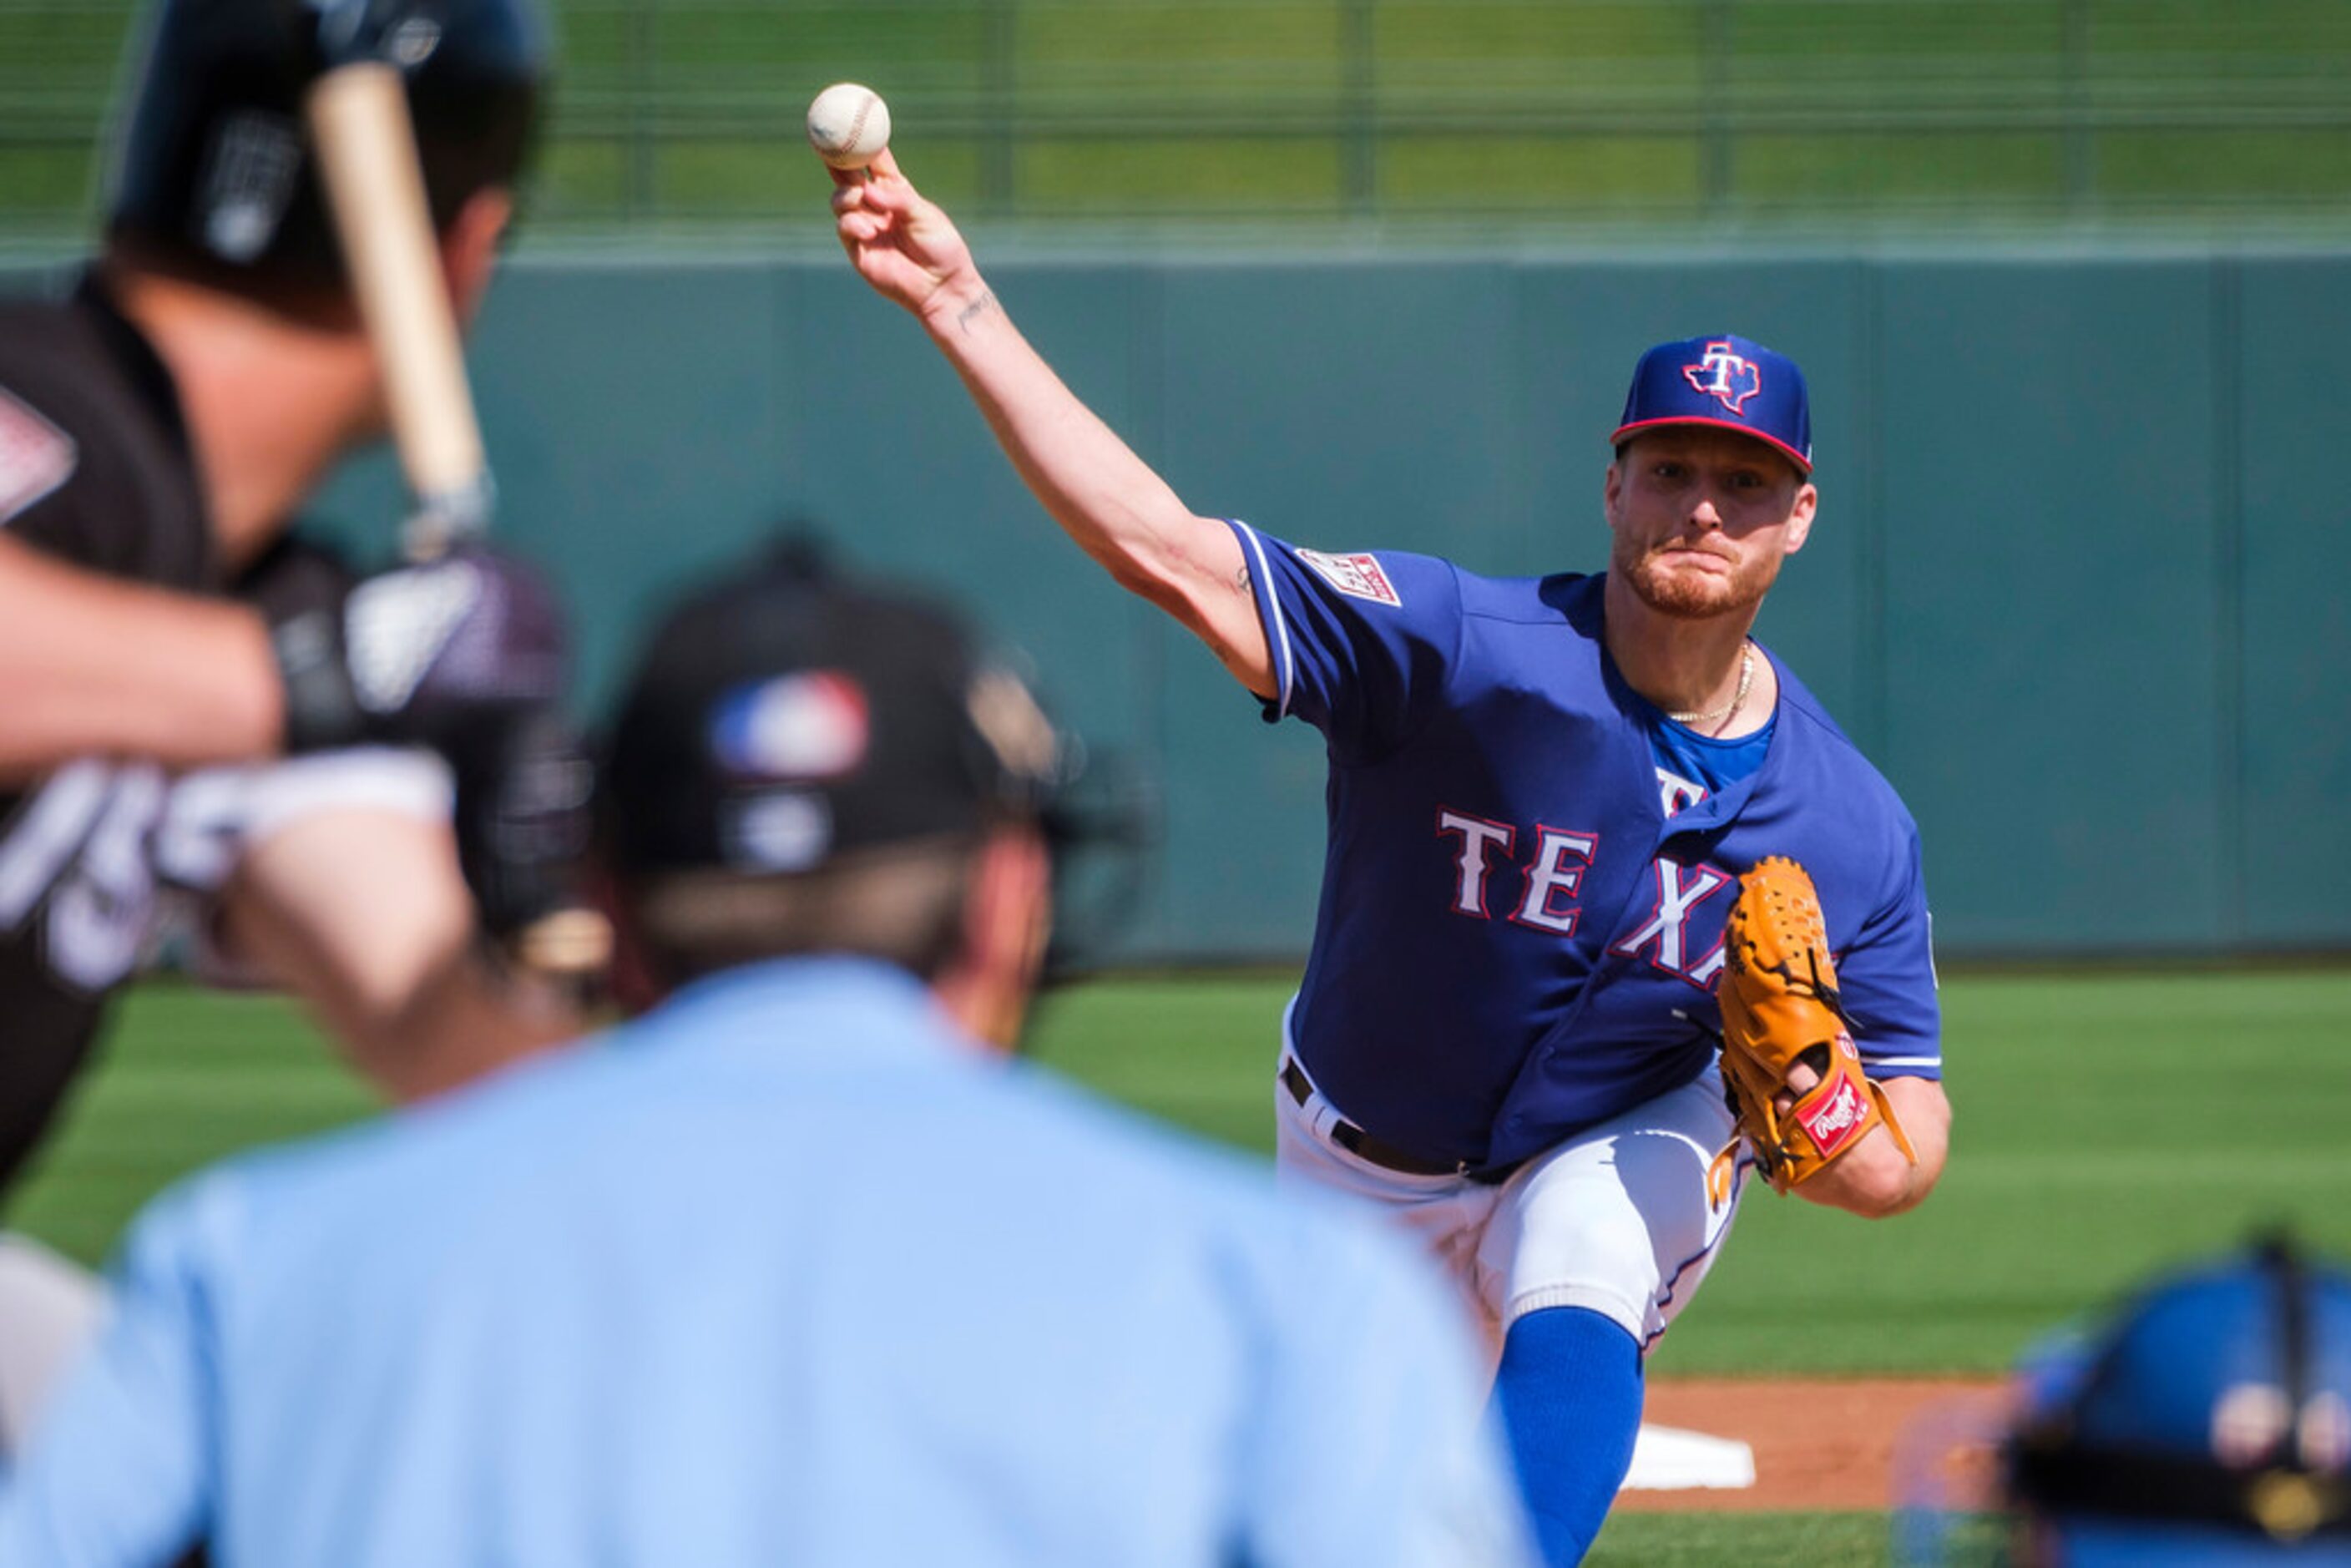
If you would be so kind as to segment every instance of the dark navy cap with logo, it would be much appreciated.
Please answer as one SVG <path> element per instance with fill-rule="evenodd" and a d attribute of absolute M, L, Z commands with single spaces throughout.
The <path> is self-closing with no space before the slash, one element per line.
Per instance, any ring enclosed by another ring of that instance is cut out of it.
<path fill-rule="evenodd" d="M 1622 419 L 1610 442 L 1619 444 L 1646 430 L 1670 425 L 1696 424 L 1732 430 L 1758 438 L 1782 453 L 1807 476 L 1812 471 L 1812 437 L 1807 391 L 1802 373 L 1792 361 L 1748 339 L 1722 333 L 1666 343 L 1646 351 L 1635 369 Z"/>
<path fill-rule="evenodd" d="M 1036 818 L 1048 801 L 1060 765 L 1059 738 L 1021 682 L 984 655 L 956 617 L 920 598 L 836 575 L 811 548 L 792 543 L 739 569 L 675 608 L 654 633 L 610 737 L 601 790 L 603 840 L 613 867 L 624 877 L 705 870 L 759 875 L 807 873 L 853 852 L 934 837 L 972 835 L 1008 817 Z"/>

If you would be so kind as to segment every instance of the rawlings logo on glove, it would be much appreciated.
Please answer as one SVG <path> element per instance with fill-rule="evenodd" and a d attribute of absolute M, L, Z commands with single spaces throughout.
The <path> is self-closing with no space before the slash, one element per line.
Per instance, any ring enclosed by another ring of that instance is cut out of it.
<path fill-rule="evenodd" d="M 1832 1158 L 1856 1138 L 1865 1126 L 1869 1101 L 1849 1080 L 1840 1079 L 1831 1084 L 1829 1099 L 1807 1115 L 1802 1108 L 1819 1098 L 1816 1094 L 1791 1111 L 1823 1156 Z M 1842 1050 L 1852 1050 L 1848 1038 L 1839 1042 Z"/>
<path fill-rule="evenodd" d="M 1721 1014 L 1721 1065 L 1727 1100 L 1738 1120 L 1740 1136 L 1717 1157 L 1708 1185 L 1718 1202 L 1726 1195 L 1740 1141 L 1744 1141 L 1773 1189 L 1782 1192 L 1811 1178 L 1856 1145 L 1872 1127 L 1884 1124 L 1913 1161 L 1912 1149 L 1880 1086 L 1866 1078 L 1839 996 L 1817 893 L 1808 874 L 1792 860 L 1768 856 L 1747 873 L 1726 926 L 1725 966 L 1717 990 Z M 1817 1079 L 1800 1092 L 1789 1081 L 1799 1063 Z"/>

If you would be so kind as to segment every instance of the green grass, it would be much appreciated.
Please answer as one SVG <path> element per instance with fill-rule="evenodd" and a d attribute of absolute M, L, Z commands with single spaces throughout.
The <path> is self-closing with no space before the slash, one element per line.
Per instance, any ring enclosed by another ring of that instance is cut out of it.
<path fill-rule="evenodd" d="M 366 1113 L 373 1103 L 370 1092 L 339 1066 L 319 1040 L 285 1004 L 273 998 L 214 993 L 160 983 L 135 991 L 120 1011 L 97 1073 L 89 1078 L 31 1178 L 9 1197 L 6 1221 L 88 1262 L 102 1255 L 138 1205 L 172 1177 L 237 1149 L 325 1128 Z"/>
<path fill-rule="evenodd" d="M 1727 1370 L 1751 1364 L 1819 1364 L 1822 1344 L 1838 1344 L 1835 1364 L 1888 1370 L 1997 1369 L 2053 1320 L 2109 1297 L 2153 1264 L 2228 1243 L 2255 1225 L 2283 1220 L 2341 1251 L 2351 1248 L 2351 975 L 2303 973 L 1959 980 L 1946 987 L 1947 1045 L 1959 1121 L 1949 1176 L 1928 1207 L 1878 1227 L 1767 1198 L 1750 1205 L 1702 1308 L 1669 1341 L 1658 1363 L 1666 1370 Z M 1802 1301 L 1803 1342 L 1787 1334 L 1791 1293 Z"/>
<path fill-rule="evenodd" d="M 1381 201 L 1394 212 L 1498 207 L 1558 210 L 1597 205 L 1619 210 L 1685 207 L 1698 204 L 1702 184 L 1700 147 L 1688 137 L 1618 135 L 1573 137 L 1501 136 L 1468 131 L 1389 138 L 1381 143 L 1377 174 Z M 1465 186 L 1463 171 L 1478 170 L 1479 179 Z"/>
<path fill-rule="evenodd" d="M 1944 989 L 1957 1134 L 1949 1175 L 1927 1207 L 1892 1222 L 1868 1223 L 1755 1189 L 1699 1306 L 1668 1335 L 1656 1361 L 1661 1372 L 1996 1372 L 2051 1323 L 2113 1296 L 2153 1265 L 2231 1242 L 2253 1226 L 2283 1220 L 2342 1251 L 2351 1246 L 2351 973 L 1959 977 Z M 1048 1015 L 1039 1054 L 1091 1082 L 1217 1136 L 1262 1149 L 1269 1142 L 1268 1049 L 1286 978 L 1101 985 L 1068 996 Z"/>
<path fill-rule="evenodd" d="M 1852 205 L 1870 202 L 1917 202 L 1966 198 L 2023 204 L 2054 204 L 2064 197 L 2062 150 L 2058 137 L 2047 134 L 1928 132 L 1904 134 L 1890 142 L 1884 133 L 1861 131 L 1838 134 L 1755 135 L 1740 139 L 1735 154 L 1739 199 L 1751 206 Z"/>
<path fill-rule="evenodd" d="M 960 211 L 1001 218 L 1327 221 L 1360 203 L 1397 218 L 1681 223 L 1723 217 L 1866 227 L 1886 214 L 2032 223 L 2071 214 L 2346 217 L 2351 211 L 2351 8 L 2333 0 L 819 0 L 783 8 L 750 0 L 553 0 L 563 60 L 536 214 L 549 227 L 596 230 L 643 222 L 773 224 L 799 209 L 798 113 L 815 87 L 843 77 L 870 80 L 892 97 L 902 151 Z M 126 0 L 0 0 L 0 234 L 70 234 L 82 219 L 91 158 L 130 8 Z"/>
<path fill-rule="evenodd" d="M 1865 1512 L 1781 1513 L 1618 1513 L 1611 1518 L 1584 1563 L 1596 1568 L 1717 1568 L 1725 1563 L 1802 1563 L 1809 1568 L 1858 1568 L 1888 1561 L 1888 1524 L 1885 1515 Z"/>
<path fill-rule="evenodd" d="M 1869 1224 L 1754 1188 L 1701 1304 L 1676 1327 L 1657 1354 L 1660 1371 L 1995 1372 L 2051 1324 L 2113 1296 L 2153 1266 L 2231 1242 L 2256 1225 L 2284 1221 L 2336 1250 L 2351 1250 L 2351 972 L 1958 977 L 1946 986 L 1947 1036 L 1959 1129 L 1949 1176 L 1925 1208 L 1892 1222 Z M 136 1205 L 173 1176 L 232 1149 L 328 1125 L 365 1112 L 370 1100 L 279 1002 L 155 985 L 131 998 L 100 1071 L 11 1210 L 10 1220 L 88 1260 L 102 1254 Z M 1056 997 L 1040 1018 L 1036 1055 L 1103 1091 L 1212 1136 L 1263 1152 L 1270 1145 L 1270 1044 L 1290 978 L 1270 975 L 1102 981 Z"/>
<path fill-rule="evenodd" d="M 2237 1239 L 2252 1226 L 2285 1220 L 2335 1251 L 2351 1251 L 2351 972 L 1959 977 L 1943 992 L 1959 1136 L 1943 1188 L 1917 1214 L 1874 1226 L 1756 1190 L 1699 1304 L 1658 1351 L 1659 1372 L 1996 1372 L 2052 1324 L 2105 1301 L 2156 1266 Z M 369 1112 L 371 1099 L 281 1002 L 152 984 L 129 998 L 102 1064 L 7 1218 L 85 1260 L 100 1257 L 140 1202 L 176 1175 L 243 1146 L 327 1127 Z M 1102 981 L 1055 997 L 1040 1015 L 1035 1055 L 1095 1087 L 1207 1134 L 1261 1152 L 1270 1146 L 1270 1042 L 1290 977 L 1272 974 Z M 1624 1514 L 1611 1521 L 1589 1561 L 1604 1566 L 1798 1560 L 1827 1568 L 1886 1561 L 1886 1516 L 1845 1514 Z"/>

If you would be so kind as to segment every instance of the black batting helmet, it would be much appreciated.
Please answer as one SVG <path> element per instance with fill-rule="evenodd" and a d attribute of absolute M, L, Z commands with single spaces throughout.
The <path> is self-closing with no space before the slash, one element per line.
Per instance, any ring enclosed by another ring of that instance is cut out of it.
<path fill-rule="evenodd" d="M 444 229 L 468 198 L 486 187 L 512 185 L 526 157 L 549 57 L 549 30 L 534 0 L 155 0 L 118 129 L 118 153 L 109 201 L 109 237 L 219 272 L 314 285 L 341 282 L 340 255 L 301 120 L 304 90 L 328 62 L 362 54 L 395 64 L 404 75 L 434 223 Z"/>

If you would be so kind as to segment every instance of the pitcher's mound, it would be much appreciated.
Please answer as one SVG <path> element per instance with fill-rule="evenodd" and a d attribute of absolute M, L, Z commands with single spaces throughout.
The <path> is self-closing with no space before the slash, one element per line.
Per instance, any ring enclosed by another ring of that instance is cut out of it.
<path fill-rule="evenodd" d="M 1849 1380 L 1664 1379 L 1647 1388 L 1645 1424 L 1619 1508 L 1628 1510 L 1886 1510 L 1894 1500 L 1893 1458 L 1896 1437 L 1931 1406 L 1980 1407 L 1998 1403 L 1999 1382 L 1908 1378 Z"/>

